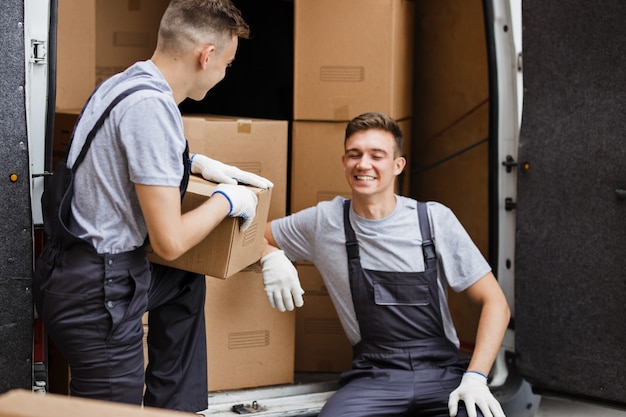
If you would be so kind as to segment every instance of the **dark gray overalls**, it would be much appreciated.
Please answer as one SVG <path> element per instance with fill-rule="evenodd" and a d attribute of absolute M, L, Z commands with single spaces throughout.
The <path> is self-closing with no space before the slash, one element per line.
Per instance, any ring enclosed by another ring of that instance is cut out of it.
<path fill-rule="evenodd" d="M 449 394 L 458 386 L 468 363 L 460 358 L 458 350 L 446 337 L 441 316 L 437 278 L 437 260 L 429 226 L 426 204 L 418 202 L 418 216 L 423 243 L 422 247 L 425 263 L 425 272 L 389 272 L 363 269 L 360 262 L 358 241 L 349 220 L 350 200 L 344 203 L 344 224 L 351 291 L 362 340 L 353 347 L 353 357 L 352 370 L 342 373 L 340 381 L 342 386 L 329 400 L 321 412 L 320 417 L 427 416 L 449 416 L 448 405 Z M 458 416 L 467 416 L 466 412 L 461 403 Z"/>
<path fill-rule="evenodd" d="M 172 268 L 151 264 L 147 261 L 144 247 L 121 254 L 98 254 L 90 242 L 74 236 L 68 228 L 71 215 L 70 203 L 73 193 L 73 176 L 83 159 L 96 132 L 115 105 L 124 97 L 146 86 L 126 91 L 111 103 L 89 134 L 80 155 L 70 171 L 63 160 L 46 186 L 42 200 L 44 208 L 44 226 L 48 241 L 36 264 L 34 279 L 34 297 L 38 313 L 42 317 L 47 332 L 69 362 L 71 373 L 71 395 L 134 404 L 150 406 L 196 412 L 206 409 L 208 399 L 204 310 L 205 290 L 205 276 Z M 149 309 L 149 363 L 144 374 L 142 315 Z M 185 173 L 180 186 L 182 196 L 187 186 L 189 173 L 187 149 L 182 158 Z M 144 380 L 147 388 L 144 398 Z"/>

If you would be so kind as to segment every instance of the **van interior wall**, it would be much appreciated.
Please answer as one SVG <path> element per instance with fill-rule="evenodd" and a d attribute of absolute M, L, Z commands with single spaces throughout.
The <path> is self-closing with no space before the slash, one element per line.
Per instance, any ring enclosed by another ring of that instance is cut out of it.
<path fill-rule="evenodd" d="M 27 131 L 26 127 L 25 82 L 24 5 L 22 0 L 5 0 L 0 3 L 0 32 L 2 36 L 0 52 L 3 58 L 0 67 L 0 94 L 3 98 L 0 108 L 0 172 L 0 190 L 3 218 L 0 224 L 0 305 L 0 393 L 15 388 L 31 389 L 33 324 L 32 287 L 32 267 L 33 257 L 32 224 L 30 208 L 30 187 Z"/>
<path fill-rule="evenodd" d="M 461 2 L 453 0 L 416 1 L 414 113 L 412 152 L 411 189 L 412 197 L 422 201 L 432 200 L 441 202 L 451 208 L 486 258 L 488 255 L 488 146 L 489 106 L 488 64 L 482 0 L 470 0 Z M 464 298 L 450 291 L 450 308 L 461 342 L 469 349 L 474 343 L 479 311 Z"/>

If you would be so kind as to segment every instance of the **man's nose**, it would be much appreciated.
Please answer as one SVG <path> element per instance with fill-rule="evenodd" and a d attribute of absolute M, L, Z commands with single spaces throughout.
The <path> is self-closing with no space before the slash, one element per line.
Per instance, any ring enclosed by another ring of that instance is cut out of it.
<path fill-rule="evenodd" d="M 366 169 L 371 167 L 371 163 L 370 159 L 366 157 L 362 157 L 358 162 L 357 164 L 357 168 L 362 169 Z"/>

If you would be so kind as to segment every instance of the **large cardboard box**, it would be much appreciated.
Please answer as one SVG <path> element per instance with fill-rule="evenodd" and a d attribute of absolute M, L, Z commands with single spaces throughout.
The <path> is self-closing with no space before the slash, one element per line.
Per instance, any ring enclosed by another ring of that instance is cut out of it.
<path fill-rule="evenodd" d="M 320 273 L 313 264 L 303 262 L 296 265 L 302 287 L 305 291 L 305 304 L 296 310 L 295 370 L 299 372 L 341 372 L 351 369 L 352 348 L 344 332 L 327 291 Z"/>
<path fill-rule="evenodd" d="M 280 312 L 270 306 L 264 291 L 261 272 L 258 264 L 221 281 L 207 276 L 207 294 L 205 308 L 207 334 L 208 378 L 209 391 L 223 390 L 293 383 L 294 372 L 295 312 Z"/>
<path fill-rule="evenodd" d="M 414 2 L 407 0 L 361 0 L 357 3 L 353 0 L 296 0 L 294 4 L 295 21 L 294 48 L 294 120 L 346 121 L 366 111 L 383 111 L 398 119 L 412 116 Z"/>
<path fill-rule="evenodd" d="M 341 158 L 344 153 L 344 141 L 346 122 L 318 122 L 294 121 L 292 129 L 291 201 L 291 213 L 316 205 L 320 201 L 330 200 L 338 195 L 350 198 L 351 192 L 342 165 Z M 404 139 L 403 153 L 407 159 L 407 164 L 402 173 L 398 177 L 396 184 L 396 192 L 403 195 L 409 195 L 410 158 L 411 119 L 398 120 Z"/>
<path fill-rule="evenodd" d="M 188 141 L 191 153 L 200 153 L 246 171 L 265 177 L 274 183 L 268 217 L 271 220 L 285 216 L 287 201 L 288 121 L 211 115 L 190 115 L 182 117 L 186 137 Z"/>
<path fill-rule="evenodd" d="M 156 45 L 158 28 L 161 17 L 170 0 L 152 0 L 148 1 L 130 0 L 60 0 L 58 7 L 59 22 L 57 31 L 58 47 L 56 108 L 81 108 L 97 84 L 114 74 L 122 71 L 134 63 L 151 57 Z"/>
<path fill-rule="evenodd" d="M 176 417 L 189 416 L 194 414 L 170 410 L 116 403 L 98 400 L 88 399 L 48 393 L 44 395 L 21 389 L 16 389 L 0 395 L 0 417 L 71 417 L 75 416 L 108 417 L 112 416 L 119 417 Z"/>
<path fill-rule="evenodd" d="M 165 260 L 159 256 L 148 247 L 147 252 L 148 259 L 152 262 L 219 278 L 226 278 L 242 270 L 260 259 L 267 216 L 272 190 L 249 187 L 255 192 L 258 198 L 257 212 L 254 221 L 245 232 L 240 232 L 240 219 L 235 217 L 227 217 L 202 241 L 180 257 L 172 261 Z M 188 188 L 183 200 L 182 211 L 187 212 L 199 206 L 209 198 L 217 185 L 196 176 L 191 176 Z"/>

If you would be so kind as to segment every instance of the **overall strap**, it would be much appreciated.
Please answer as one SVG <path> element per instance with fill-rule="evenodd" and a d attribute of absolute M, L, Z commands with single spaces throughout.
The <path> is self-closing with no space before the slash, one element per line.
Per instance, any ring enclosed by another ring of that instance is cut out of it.
<path fill-rule="evenodd" d="M 420 228 L 422 239 L 422 248 L 426 270 L 427 269 L 436 267 L 436 257 L 437 259 L 434 243 L 432 238 L 428 214 L 427 208 L 427 204 L 423 202 L 417 202 L 417 211 Z"/>
<path fill-rule="evenodd" d="M 108 105 L 87 136 L 84 145 L 72 167 L 72 172 L 76 172 L 76 170 L 83 160 L 97 132 L 102 126 L 112 110 L 119 102 L 131 94 L 137 91 L 147 89 L 157 89 L 143 85 L 138 85 L 122 92 Z M 73 139 L 74 133 L 73 131 L 66 153 L 66 159 Z M 82 110 L 80 115 L 78 121 L 82 115 Z"/>
<path fill-rule="evenodd" d="M 349 216 L 350 206 L 351 200 L 344 200 L 344 227 L 346 239 L 345 245 L 347 250 L 348 260 L 353 259 L 357 259 L 360 257 L 359 252 L 359 248 L 355 233 L 351 226 Z"/>

